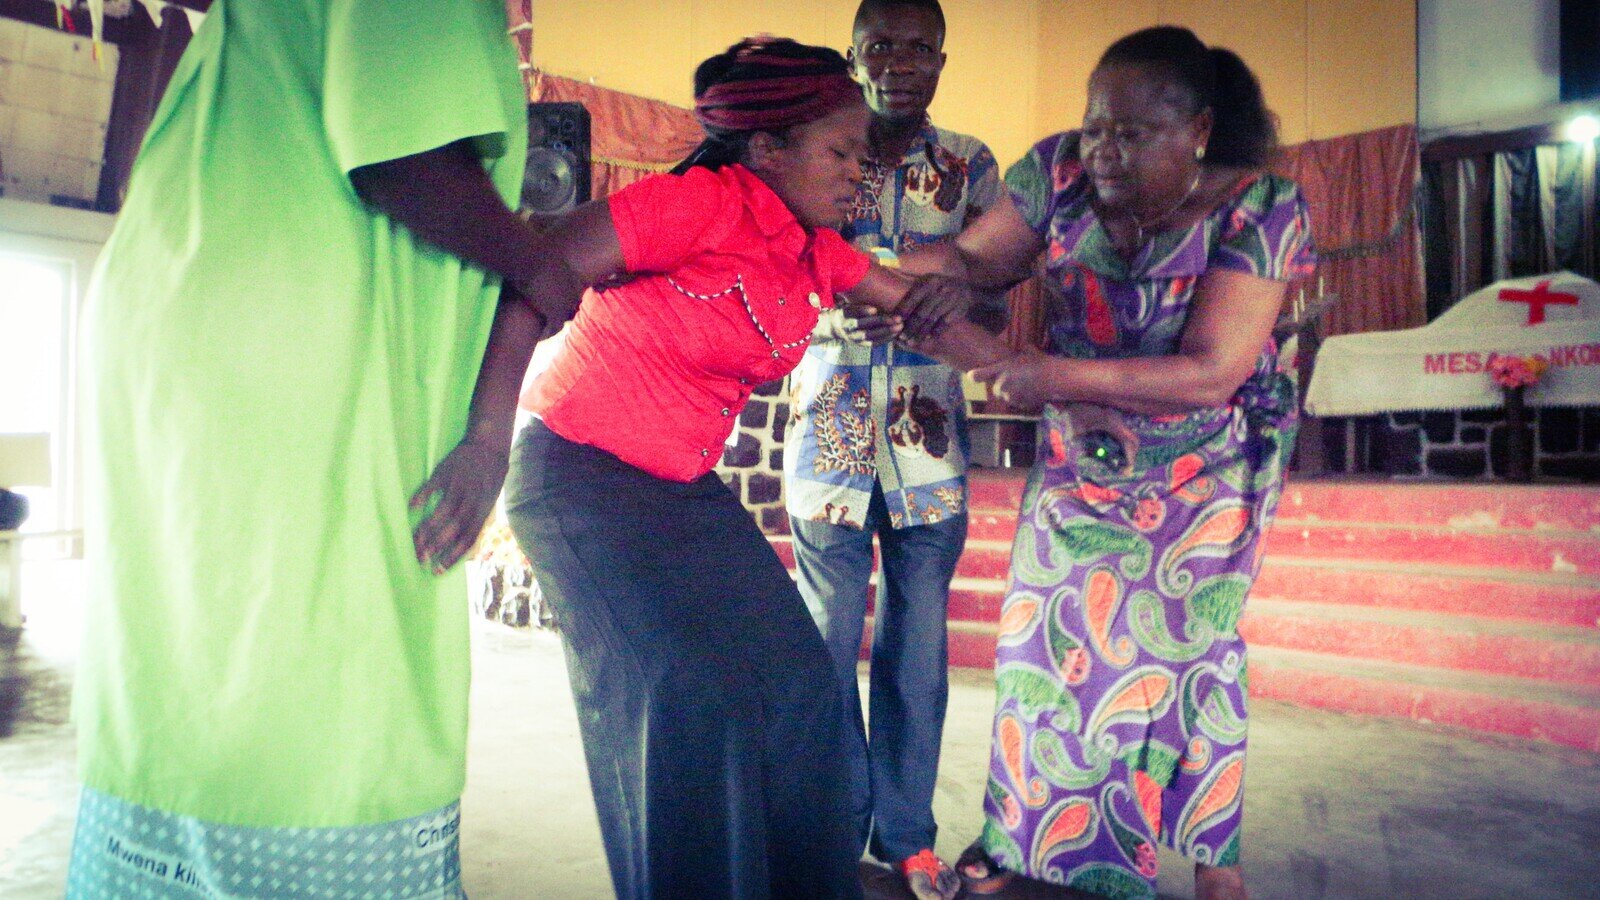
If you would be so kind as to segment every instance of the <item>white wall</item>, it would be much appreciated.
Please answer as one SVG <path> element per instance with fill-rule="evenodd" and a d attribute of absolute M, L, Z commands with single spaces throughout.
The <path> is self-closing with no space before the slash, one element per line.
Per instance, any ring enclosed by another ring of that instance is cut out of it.
<path fill-rule="evenodd" d="M 110 232 L 115 217 L 105 214 L 26 202 L 0 196 L 0 253 L 63 263 L 72 272 L 69 290 L 72 302 L 64 323 L 66 357 L 62 378 L 60 431 L 64 433 L 55 450 L 54 464 L 60 528 L 77 529 L 82 525 L 81 479 L 82 457 L 80 410 L 77 403 L 77 327 L 89 276 Z"/>
<path fill-rule="evenodd" d="M 1492 131 L 1548 122 L 1556 116 L 1559 97 L 1559 0 L 1418 0 L 1418 125 L 1425 133 L 1443 130 Z"/>

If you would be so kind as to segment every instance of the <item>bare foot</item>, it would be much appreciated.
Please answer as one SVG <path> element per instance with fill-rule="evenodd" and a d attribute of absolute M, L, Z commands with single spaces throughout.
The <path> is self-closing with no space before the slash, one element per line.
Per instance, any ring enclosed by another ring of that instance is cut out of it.
<path fill-rule="evenodd" d="M 1241 869 L 1237 866 L 1215 867 L 1196 863 L 1195 870 L 1196 900 L 1248 900 Z"/>

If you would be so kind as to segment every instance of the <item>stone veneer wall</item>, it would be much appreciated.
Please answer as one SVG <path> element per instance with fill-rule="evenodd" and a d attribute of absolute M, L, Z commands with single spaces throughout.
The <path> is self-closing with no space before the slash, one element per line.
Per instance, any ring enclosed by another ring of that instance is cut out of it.
<path fill-rule="evenodd" d="M 786 534 L 789 529 L 784 504 L 782 477 L 782 443 L 790 411 L 785 379 L 781 379 L 757 387 L 741 415 L 735 431 L 736 443 L 726 448 L 716 472 L 736 493 L 766 534 Z"/>
<path fill-rule="evenodd" d="M 1396 413 L 1366 418 L 1365 459 L 1359 459 L 1356 471 L 1380 472 L 1391 475 L 1457 479 L 1490 479 L 1504 476 L 1506 469 L 1508 427 L 1501 408 L 1481 410 Z M 1535 477 L 1600 481 L 1600 408 L 1530 408 Z M 1344 469 L 1345 430 L 1364 420 L 1330 420 L 1326 446 L 1330 463 L 1336 470 Z"/>

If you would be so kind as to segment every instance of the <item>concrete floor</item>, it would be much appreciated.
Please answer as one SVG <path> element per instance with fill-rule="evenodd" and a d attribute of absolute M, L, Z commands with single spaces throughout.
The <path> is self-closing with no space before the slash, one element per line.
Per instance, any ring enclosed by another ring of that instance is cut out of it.
<path fill-rule="evenodd" d="M 1489 740 L 1398 721 L 1359 718 L 1259 701 L 1253 704 L 1244 865 L 1255 898 L 1600 898 L 1600 757 L 1543 745 Z M 469 779 L 462 826 L 464 880 L 473 898 L 601 898 L 610 894 L 557 637 L 479 622 L 474 634 L 474 684 Z M 0 651 L 0 898 L 49 898 L 61 895 L 74 814 L 73 737 L 65 712 L 76 638 L 73 612 L 79 577 L 74 564 L 33 563 L 25 575 L 30 625 L 17 649 Z M 993 680 L 983 673 L 961 670 L 954 677 L 935 812 L 943 826 L 937 850 L 950 860 L 977 834 L 993 699 Z M 1193 880 L 1181 858 L 1166 855 L 1160 884 L 1163 897 L 1191 897 Z M 873 876 L 868 896 L 894 896 Z"/>

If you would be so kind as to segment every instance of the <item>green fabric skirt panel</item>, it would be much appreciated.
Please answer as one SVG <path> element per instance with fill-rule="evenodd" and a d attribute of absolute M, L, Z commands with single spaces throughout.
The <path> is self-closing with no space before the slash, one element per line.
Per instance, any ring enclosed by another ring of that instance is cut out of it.
<path fill-rule="evenodd" d="M 416 240 L 407 230 L 366 210 L 349 187 L 345 151 L 366 164 L 472 138 L 504 199 L 512 203 L 520 186 L 526 139 L 525 98 L 501 3 L 404 0 L 220 0 L 197 32 L 147 135 L 125 206 L 93 279 L 85 315 L 89 604 L 76 704 L 82 776 L 91 788 L 132 802 L 220 824 L 320 827 L 394 821 L 448 805 L 463 788 L 469 640 L 461 572 L 434 578 L 413 557 L 408 498 L 460 437 L 498 293 L 498 280 Z M 395 66 L 364 65 L 427 44 L 432 58 L 455 47 L 454 65 L 401 68 L 417 83 L 378 89 L 370 78 L 395 79 Z M 360 48 L 343 47 L 338 21 L 376 22 Z M 417 116 L 385 108 L 402 100 Z"/>

